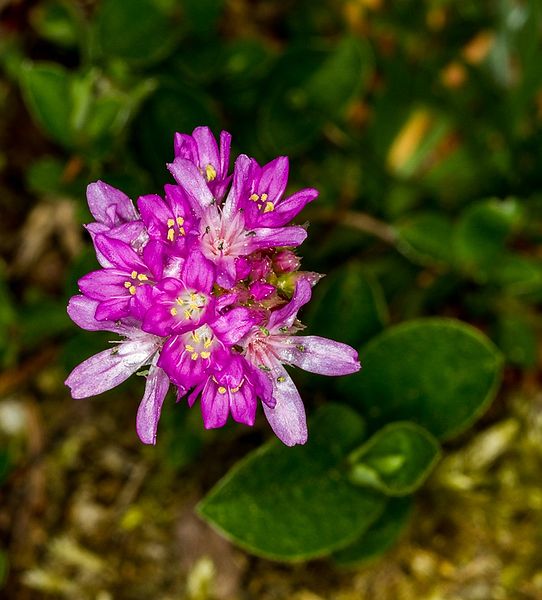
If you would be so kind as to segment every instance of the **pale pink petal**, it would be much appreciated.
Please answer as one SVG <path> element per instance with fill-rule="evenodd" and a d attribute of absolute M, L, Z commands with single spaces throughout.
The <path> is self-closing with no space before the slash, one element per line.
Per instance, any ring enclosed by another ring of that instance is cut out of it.
<path fill-rule="evenodd" d="M 155 444 L 158 424 L 164 399 L 168 391 L 170 382 L 168 376 L 161 368 L 151 365 L 149 371 L 146 382 L 145 392 L 138 409 L 136 420 L 136 429 L 139 437 L 144 444 Z"/>

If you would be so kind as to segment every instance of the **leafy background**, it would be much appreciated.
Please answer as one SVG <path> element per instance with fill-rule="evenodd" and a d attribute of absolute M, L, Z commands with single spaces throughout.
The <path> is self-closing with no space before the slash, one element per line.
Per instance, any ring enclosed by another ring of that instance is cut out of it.
<path fill-rule="evenodd" d="M 538 559 L 542 540 L 540 343 L 542 284 L 542 73 L 539 60 L 542 18 L 541 1 L 362 0 L 326 1 L 173 0 L 0 1 L 0 535 L 0 585 L 8 598 L 293 598 L 299 600 L 326 598 L 541 598 L 542 581 Z M 83 196 L 87 182 L 102 178 L 133 196 L 158 191 L 168 177 L 163 164 L 172 158 L 172 134 L 202 124 L 233 132 L 235 152 L 247 152 L 263 162 L 283 153 L 291 156 L 291 190 L 314 185 L 321 197 L 301 215 L 312 225 L 302 252 L 306 268 L 327 273 L 304 317 L 309 332 L 336 338 L 359 347 L 365 369 L 358 375 L 337 381 L 294 373 L 313 420 L 311 443 L 289 451 L 274 443 L 262 418 L 252 430 L 232 425 L 220 431 L 203 432 L 198 412 L 168 401 L 155 449 L 140 446 L 132 425 L 143 382 L 137 381 L 90 401 L 72 402 L 62 383 L 69 369 L 108 342 L 105 336 L 77 331 L 65 315 L 66 298 L 75 291 L 77 278 L 96 265 L 80 224 L 90 219 Z M 196 516 L 196 512 L 246 550 L 228 544 Z M 268 559 L 307 559 L 285 566 Z"/>

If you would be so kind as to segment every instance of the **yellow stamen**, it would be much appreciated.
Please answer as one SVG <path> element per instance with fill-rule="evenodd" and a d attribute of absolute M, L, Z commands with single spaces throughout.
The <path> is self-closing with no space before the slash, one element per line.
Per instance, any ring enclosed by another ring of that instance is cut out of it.
<path fill-rule="evenodd" d="M 176 299 L 176 303 L 181 306 L 183 306 L 185 303 L 183 298 L 181 297 L 177 297 Z"/>
<path fill-rule="evenodd" d="M 187 309 L 184 311 L 184 315 L 185 319 L 191 319 L 192 311 L 191 309 Z"/>
<path fill-rule="evenodd" d="M 184 218 L 180 216 L 177 216 L 176 221 L 178 226 L 182 226 L 184 223 Z"/>
<path fill-rule="evenodd" d="M 274 204 L 271 202 L 269 201 L 265 203 L 264 211 L 262 212 L 266 213 L 270 212 L 274 210 Z"/>
<path fill-rule="evenodd" d="M 212 342 L 212 340 L 208 338 L 207 337 L 204 341 L 204 348 L 209 348 L 211 346 Z"/>
<path fill-rule="evenodd" d="M 200 354 L 200 355 L 203 359 L 207 359 L 209 358 L 211 353 L 208 351 L 202 351 Z"/>
<path fill-rule="evenodd" d="M 126 281 L 125 283 L 124 281 L 124 287 L 128 289 L 129 288 L 133 285 L 132 284 L 130 281 Z"/>
<path fill-rule="evenodd" d="M 168 228 L 172 228 L 175 224 L 175 220 L 171 218 L 170 217 L 167 221 L 167 226 Z"/>
<path fill-rule="evenodd" d="M 238 387 L 232 388 L 229 390 L 233 393 L 235 393 L 239 391 L 240 387 L 239 385 Z"/>
<path fill-rule="evenodd" d="M 179 227 L 179 231 L 180 235 L 185 236 L 185 231 L 184 227 Z"/>
<path fill-rule="evenodd" d="M 268 197 L 268 194 L 267 193 L 263 193 L 261 196 L 261 198 L 262 202 L 266 202 Z"/>
<path fill-rule="evenodd" d="M 185 345 L 185 348 L 187 351 L 192 353 L 195 352 L 195 348 L 191 345 Z"/>
<path fill-rule="evenodd" d="M 197 360 L 199 356 L 197 352 L 195 352 L 191 354 L 191 359 L 193 360 Z"/>
<path fill-rule="evenodd" d="M 287 380 L 286 379 L 284 376 L 279 376 L 277 379 L 277 381 L 278 383 L 282 383 Z"/>
<path fill-rule="evenodd" d="M 177 314 L 177 309 L 174 307 L 173 306 L 170 310 L 170 314 L 173 316 L 176 316 Z"/>
<path fill-rule="evenodd" d="M 135 295 L 136 293 L 136 287 L 132 285 L 128 288 L 131 295 Z"/>
<path fill-rule="evenodd" d="M 259 200 L 259 195 L 254 193 L 254 194 L 251 195 L 249 199 L 255 202 Z"/>
<path fill-rule="evenodd" d="M 167 240 L 171 242 L 174 241 L 175 234 L 173 229 L 171 228 L 169 228 L 167 234 Z"/>
<path fill-rule="evenodd" d="M 131 276 L 132 279 L 136 279 L 138 274 L 136 270 L 132 271 Z"/>
<path fill-rule="evenodd" d="M 221 394 L 225 394 L 227 390 L 226 389 L 225 387 L 221 386 L 218 388 L 218 392 Z"/>
<path fill-rule="evenodd" d="M 197 343 L 200 342 L 200 338 L 198 333 L 195 331 L 193 331 L 191 335 L 192 339 Z"/>
<path fill-rule="evenodd" d="M 208 164 L 205 168 L 205 170 L 206 178 L 208 182 L 212 181 L 216 178 L 217 174 L 217 173 L 214 167 L 210 164 Z"/>
<path fill-rule="evenodd" d="M 138 280 L 143 282 L 148 280 L 148 277 L 144 274 L 138 274 L 137 278 Z"/>

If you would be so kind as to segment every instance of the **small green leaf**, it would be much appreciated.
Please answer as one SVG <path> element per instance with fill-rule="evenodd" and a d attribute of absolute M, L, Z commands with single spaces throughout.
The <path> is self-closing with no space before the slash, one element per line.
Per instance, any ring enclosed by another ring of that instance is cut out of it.
<path fill-rule="evenodd" d="M 510 314 L 501 316 L 498 322 L 497 335 L 497 343 L 511 364 L 527 368 L 533 367 L 536 365 L 538 353 L 538 335 L 533 323 L 525 316 L 521 314 Z"/>
<path fill-rule="evenodd" d="M 456 225 L 453 237 L 453 247 L 455 259 L 458 265 L 468 273 L 485 281 L 492 270 L 498 267 L 497 260 L 503 253 L 508 236 L 519 223 L 523 212 L 518 202 L 514 199 L 504 200 L 491 199 L 479 202 L 467 208 Z"/>
<path fill-rule="evenodd" d="M 389 495 L 396 496 L 403 496 L 414 492 L 425 480 L 440 457 L 440 447 L 436 439 L 426 430 L 411 422 L 397 422 L 387 426 L 377 432 L 359 448 L 351 453 L 349 459 L 352 465 L 351 480 L 355 483 L 362 485 L 370 485 Z M 369 471 L 374 475 L 370 480 L 366 475 Z"/>
<path fill-rule="evenodd" d="M 117 57 L 138 64 L 147 64 L 152 63 L 164 57 L 171 51 L 176 40 L 176 31 L 178 25 L 172 17 L 168 6 L 162 6 L 163 3 L 151 0 L 102 0 L 99 4 L 95 24 L 99 45 L 105 57 Z"/>
<path fill-rule="evenodd" d="M 375 559 L 381 556 L 395 543 L 409 521 L 412 511 L 413 504 L 411 495 L 397 498 L 390 498 L 383 513 L 354 543 L 334 553 L 333 558 L 338 565 L 346 567 L 355 566 Z"/>
<path fill-rule="evenodd" d="M 439 213 L 431 212 L 421 212 L 399 222 L 395 226 L 398 236 L 398 248 L 405 256 L 413 261 L 422 265 L 441 264 L 447 264 L 451 261 L 452 224 L 446 217 Z"/>
<path fill-rule="evenodd" d="M 269 558 L 286 561 L 307 559 L 322 556 L 353 541 L 376 519 L 385 504 L 384 496 L 352 485 L 347 479 L 346 456 L 363 437 L 364 423 L 356 413 L 344 406 L 331 404 L 320 409 L 310 423 L 308 444 L 290 449 L 275 439 L 252 453 L 234 467 L 211 491 L 197 507 L 200 515 L 235 543 L 255 554 Z"/>
<path fill-rule="evenodd" d="M 468 427 L 488 406 L 494 397 L 501 380 L 502 355 L 486 336 L 471 326 L 451 319 L 426 318 L 403 323 L 389 329 L 372 340 L 361 354 L 362 371 L 341 380 L 339 384 L 341 390 L 369 421 L 374 430 L 390 422 L 402 419 L 416 422 L 439 438 L 448 439 Z"/>
<path fill-rule="evenodd" d="M 31 24 L 41 37 L 61 46 L 70 47 L 76 46 L 80 35 L 79 24 L 83 17 L 79 14 L 79 7 L 77 3 L 67 2 L 60 0 L 50 0 L 38 5 L 31 13 Z"/>
<path fill-rule="evenodd" d="M 329 274 L 317 287 L 308 312 L 304 321 L 311 325 L 311 333 L 335 339 L 351 345 L 356 346 L 369 339 L 382 329 L 387 320 L 387 309 L 382 291 L 377 281 L 364 272 L 360 263 L 352 262 Z M 356 301 L 352 302 L 353 297 Z"/>
<path fill-rule="evenodd" d="M 73 136 L 70 125 L 72 106 L 70 90 L 71 84 L 71 77 L 69 72 L 58 64 L 48 63 L 34 63 L 26 62 L 20 74 L 20 83 L 25 101 L 29 111 L 36 122 L 51 138 L 67 147 L 71 146 Z"/>
<path fill-rule="evenodd" d="M 350 100 L 364 88 L 372 72 L 373 59 L 369 46 L 361 42 L 361 38 L 344 36 L 326 59 L 322 65 L 307 82 L 306 89 L 310 104 L 327 115 L 338 116 Z"/>

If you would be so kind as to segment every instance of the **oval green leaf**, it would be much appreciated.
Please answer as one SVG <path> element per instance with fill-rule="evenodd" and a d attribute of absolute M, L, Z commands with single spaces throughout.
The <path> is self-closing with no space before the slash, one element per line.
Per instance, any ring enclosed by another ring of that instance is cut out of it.
<path fill-rule="evenodd" d="M 414 492 L 425 480 L 440 457 L 440 447 L 438 441 L 425 429 L 413 423 L 407 422 L 397 422 L 389 425 L 380 430 L 350 455 L 350 461 L 352 465 L 351 476 L 351 481 L 356 484 L 374 487 L 388 495 L 395 496 L 403 496 Z"/>
<path fill-rule="evenodd" d="M 334 562 L 343 567 L 355 566 L 379 558 L 395 544 L 408 523 L 412 513 L 413 503 L 411 495 L 406 497 L 390 498 L 381 516 L 352 544 L 340 550 L 333 554 Z"/>
<path fill-rule="evenodd" d="M 398 237 L 397 245 L 400 252 L 414 262 L 422 265 L 441 264 L 446 264 L 450 262 L 450 249 L 452 241 L 452 223 L 440 213 L 422 212 L 403 220 L 395 225 Z"/>
<path fill-rule="evenodd" d="M 72 133 L 70 121 L 72 112 L 71 89 L 71 78 L 69 72 L 58 64 L 44 63 L 26 63 L 20 74 L 20 84 L 25 102 L 30 113 L 37 124 L 54 140 L 65 146 L 70 146 L 72 141 Z"/>
<path fill-rule="evenodd" d="M 305 446 L 288 448 L 275 439 L 249 455 L 229 472 L 198 505 L 198 513 L 227 538 L 252 553 L 268 558 L 285 561 L 303 560 L 323 556 L 353 541 L 374 522 L 384 507 L 385 499 L 381 494 L 352 485 L 348 480 L 346 456 L 364 437 L 364 425 L 359 415 L 350 409 L 340 405 L 328 405 L 319 410 L 310 424 L 309 441 Z"/>
<path fill-rule="evenodd" d="M 471 326 L 457 320 L 438 318 L 427 318 L 407 322 L 389 329 L 372 340 L 361 354 L 362 372 L 340 380 L 340 388 L 353 405 L 368 419 L 374 430 L 388 423 L 402 419 L 415 422 L 427 429 L 438 438 L 447 439 L 462 431 L 481 415 L 493 399 L 501 381 L 502 355 L 486 336 Z"/>

